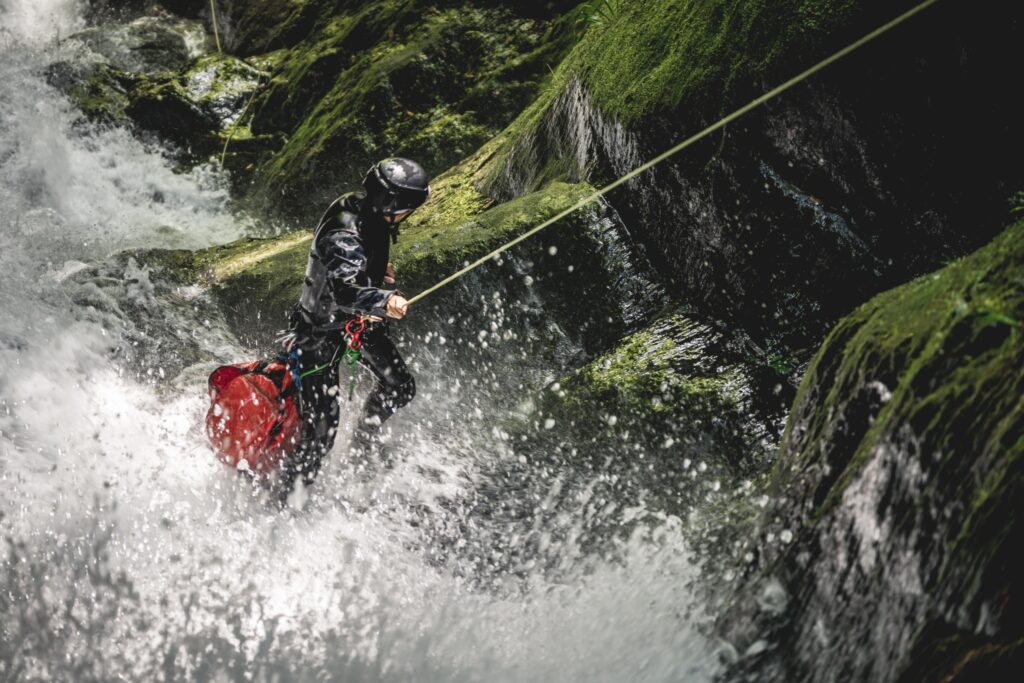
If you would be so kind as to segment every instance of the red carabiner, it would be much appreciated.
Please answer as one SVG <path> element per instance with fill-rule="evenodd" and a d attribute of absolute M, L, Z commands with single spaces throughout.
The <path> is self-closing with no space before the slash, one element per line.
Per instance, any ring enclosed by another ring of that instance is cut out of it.
<path fill-rule="evenodd" d="M 365 328 L 365 322 L 359 318 L 353 318 L 346 323 L 345 330 L 346 335 L 349 337 L 348 348 L 353 349 L 358 349 L 362 347 L 361 336 Z"/>

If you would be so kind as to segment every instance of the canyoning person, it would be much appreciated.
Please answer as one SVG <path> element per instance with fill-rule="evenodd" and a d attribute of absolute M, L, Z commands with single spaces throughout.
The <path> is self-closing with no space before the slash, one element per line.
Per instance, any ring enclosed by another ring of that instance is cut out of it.
<path fill-rule="evenodd" d="M 395 269 L 389 261 L 389 246 L 398 239 L 399 224 L 426 201 L 430 192 L 428 175 L 418 163 L 402 158 L 388 158 L 372 166 L 363 180 L 363 190 L 344 194 L 329 206 L 314 232 L 302 293 L 290 320 L 289 333 L 285 338 L 285 349 L 301 379 L 299 394 L 303 425 L 301 447 L 283 463 L 283 492 L 286 496 L 300 476 L 307 486 L 315 479 L 323 459 L 333 446 L 340 418 L 339 393 L 340 367 L 356 361 L 372 373 L 376 383 L 363 408 L 355 430 L 357 445 L 368 445 L 385 421 L 414 398 L 416 384 L 397 348 L 388 335 L 388 319 L 400 319 L 406 316 L 408 301 L 395 287 Z"/>

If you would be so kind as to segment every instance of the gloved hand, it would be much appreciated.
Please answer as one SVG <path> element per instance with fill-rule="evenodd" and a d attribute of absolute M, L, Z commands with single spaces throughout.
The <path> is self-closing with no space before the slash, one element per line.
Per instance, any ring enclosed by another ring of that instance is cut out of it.
<path fill-rule="evenodd" d="M 408 306 L 408 300 L 403 296 L 396 293 L 389 298 L 386 305 L 386 311 L 388 316 L 392 318 L 399 319 L 403 318 L 406 315 Z"/>

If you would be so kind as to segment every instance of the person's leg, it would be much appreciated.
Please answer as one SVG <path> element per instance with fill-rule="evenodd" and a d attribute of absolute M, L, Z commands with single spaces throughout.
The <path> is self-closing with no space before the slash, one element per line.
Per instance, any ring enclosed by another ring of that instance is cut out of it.
<path fill-rule="evenodd" d="M 300 415 L 303 422 L 302 443 L 295 453 L 284 462 L 282 494 L 287 495 L 291 490 L 296 480 L 301 476 L 305 485 L 310 485 L 315 480 L 324 458 L 333 447 L 340 418 L 340 412 L 337 399 L 338 375 L 338 364 L 330 364 L 339 348 L 335 340 L 301 340 L 295 345 L 299 352 L 300 372 L 304 372 L 323 365 L 327 367 L 302 379 L 300 393 Z"/>
<path fill-rule="evenodd" d="M 362 337 L 361 364 L 373 373 L 376 385 L 364 405 L 362 421 L 358 428 L 365 435 L 371 435 L 378 431 L 381 424 L 389 418 L 400 408 L 405 406 L 414 398 L 416 390 L 414 379 L 394 343 L 388 336 L 384 325 L 376 325 L 366 330 Z"/>

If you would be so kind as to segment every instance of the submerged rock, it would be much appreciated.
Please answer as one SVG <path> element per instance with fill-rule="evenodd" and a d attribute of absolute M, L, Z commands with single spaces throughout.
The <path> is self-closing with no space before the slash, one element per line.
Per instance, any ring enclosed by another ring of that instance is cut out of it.
<path fill-rule="evenodd" d="M 158 13 L 119 23 L 105 23 L 72 35 L 60 44 L 57 60 L 47 68 L 47 78 L 50 84 L 62 91 L 90 119 L 108 124 L 128 126 L 135 122 L 130 110 L 139 90 L 145 91 L 152 86 L 147 78 L 167 77 L 183 69 L 190 61 L 204 50 L 205 33 L 201 24 L 171 17 Z"/>
<path fill-rule="evenodd" d="M 47 78 L 50 84 L 62 91 L 75 106 L 90 120 L 105 124 L 125 126 L 130 125 L 131 120 L 126 111 L 130 103 L 130 94 L 138 82 L 138 78 L 103 63 L 90 64 L 85 68 L 68 60 L 52 64 L 47 71 Z"/>
<path fill-rule="evenodd" d="M 1024 540 L 1018 512 L 1024 489 L 1024 402 L 1024 223 L 1017 223 L 979 252 L 873 299 L 837 324 L 812 363 L 796 400 L 771 485 L 771 500 L 760 530 L 760 557 L 723 628 L 740 652 L 763 638 L 773 647 L 744 662 L 736 679 L 805 681 L 834 680 L 924 681 L 1009 680 L 1024 641 L 1020 599 L 1015 585 L 1024 573 L 1019 547 Z M 786 595 L 785 605 L 776 611 L 758 608 L 759 591 L 776 583 Z"/>
<path fill-rule="evenodd" d="M 24 339 L 17 335 L 0 332 L 0 348 L 16 351 L 22 351 L 28 349 L 28 344 Z"/>

